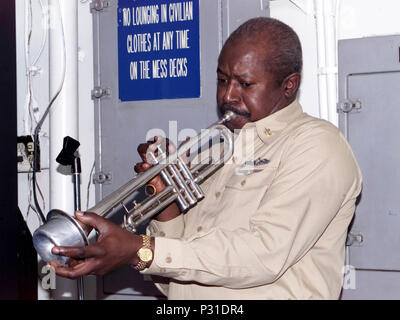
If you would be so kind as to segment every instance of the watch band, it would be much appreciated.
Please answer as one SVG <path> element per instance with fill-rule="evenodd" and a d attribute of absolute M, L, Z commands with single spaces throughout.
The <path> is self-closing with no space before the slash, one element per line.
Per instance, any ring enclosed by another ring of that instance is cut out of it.
<path fill-rule="evenodd" d="M 143 243 L 143 245 L 139 250 L 137 254 L 138 254 L 139 260 L 138 264 L 134 267 L 137 270 L 141 271 L 147 268 L 147 265 L 149 261 L 143 261 L 140 254 L 141 250 L 144 249 L 151 250 L 152 252 L 151 245 L 151 237 L 147 235 L 141 235 Z"/>
<path fill-rule="evenodd" d="M 147 263 L 143 261 L 139 260 L 139 263 L 135 266 L 134 267 L 136 270 L 141 271 L 147 268 Z"/>

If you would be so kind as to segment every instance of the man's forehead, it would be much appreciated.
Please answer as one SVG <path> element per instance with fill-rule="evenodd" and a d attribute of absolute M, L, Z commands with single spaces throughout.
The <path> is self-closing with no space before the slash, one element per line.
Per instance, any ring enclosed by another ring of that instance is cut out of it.
<path fill-rule="evenodd" d="M 249 52 L 255 52 L 261 56 L 266 57 L 270 55 L 275 49 L 272 41 L 265 37 L 264 38 L 260 37 L 261 38 L 255 37 L 257 38 L 241 38 L 233 40 L 228 40 L 224 46 L 220 54 L 220 59 L 223 53 L 230 52 L 241 52 L 243 55 Z"/>
<path fill-rule="evenodd" d="M 250 64 L 264 65 L 267 60 L 267 53 L 265 49 L 262 45 L 257 45 L 257 44 L 245 46 L 232 46 L 228 44 L 221 52 L 218 61 L 218 67 L 221 68 L 226 64 L 234 63 L 239 69 L 241 66 L 246 67 Z"/>

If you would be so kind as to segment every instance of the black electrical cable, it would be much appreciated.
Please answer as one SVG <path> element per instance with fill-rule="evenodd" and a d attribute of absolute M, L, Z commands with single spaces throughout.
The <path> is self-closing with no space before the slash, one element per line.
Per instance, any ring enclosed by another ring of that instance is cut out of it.
<path fill-rule="evenodd" d="M 35 206 L 38 213 L 43 223 L 45 223 L 46 219 L 38 203 L 36 191 L 36 168 L 38 167 L 38 163 L 39 157 L 38 158 L 39 142 L 39 134 L 42 126 L 49 112 L 51 107 L 61 92 L 61 90 L 59 90 L 55 96 L 54 96 L 38 124 L 37 125 L 34 132 L 34 147 L 33 170 L 33 174 L 32 178 L 33 188 L 33 194 Z"/>
<path fill-rule="evenodd" d="M 35 206 L 40 217 L 43 223 L 45 223 L 46 219 L 38 203 L 36 191 L 36 169 L 38 166 L 38 162 L 39 156 L 38 158 L 39 142 L 39 134 L 42 126 L 50 110 L 50 109 L 61 92 L 61 90 L 60 89 L 50 102 L 49 105 L 46 110 L 41 119 L 37 125 L 34 132 L 34 147 L 33 170 L 33 174 L 32 178 L 33 188 L 33 194 Z"/>
<path fill-rule="evenodd" d="M 34 152 L 33 163 L 33 167 L 32 171 L 33 171 L 32 179 L 33 187 L 32 185 L 33 191 L 33 195 L 36 211 L 39 215 L 40 219 L 41 219 L 43 224 L 47 221 L 38 203 L 36 191 L 36 169 L 38 165 L 38 157 L 39 135 L 35 133 L 34 138 Z"/>

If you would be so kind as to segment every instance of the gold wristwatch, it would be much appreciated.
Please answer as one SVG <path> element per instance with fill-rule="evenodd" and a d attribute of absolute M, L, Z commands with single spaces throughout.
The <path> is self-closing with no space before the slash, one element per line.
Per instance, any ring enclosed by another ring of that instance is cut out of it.
<path fill-rule="evenodd" d="M 153 259 L 153 252 L 151 246 L 151 237 L 146 235 L 141 235 L 143 240 L 143 246 L 138 250 L 137 254 L 139 258 L 139 262 L 135 267 L 135 269 L 141 271 L 147 268 L 147 264 Z"/>

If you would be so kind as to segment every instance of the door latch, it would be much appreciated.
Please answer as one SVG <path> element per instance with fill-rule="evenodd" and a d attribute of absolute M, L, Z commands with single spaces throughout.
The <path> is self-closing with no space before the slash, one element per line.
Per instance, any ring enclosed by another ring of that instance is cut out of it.
<path fill-rule="evenodd" d="M 360 233 L 356 234 L 352 233 L 349 233 L 347 236 L 346 242 L 346 246 L 351 246 L 355 245 L 357 246 L 361 246 L 364 240 L 364 236 Z"/>
<path fill-rule="evenodd" d="M 106 96 L 110 96 L 111 94 L 111 89 L 107 88 L 97 87 L 95 87 L 91 92 L 92 99 L 100 99 Z"/>
<path fill-rule="evenodd" d="M 339 102 L 337 105 L 337 112 L 340 113 L 340 112 L 347 113 L 354 111 L 360 111 L 362 107 L 362 104 L 360 100 L 357 100 L 354 102 L 350 100 L 346 100 Z"/>
<path fill-rule="evenodd" d="M 96 173 L 93 177 L 93 183 L 96 184 L 101 184 L 110 183 L 112 180 L 112 174 L 110 173 L 98 172 L 100 173 Z"/>
<path fill-rule="evenodd" d="M 107 0 L 95 0 L 90 3 L 90 10 L 92 14 L 95 11 L 99 12 L 103 10 L 104 9 L 109 7 L 109 1 Z"/>

